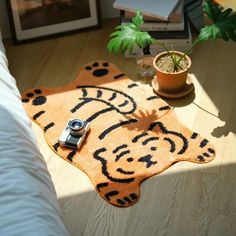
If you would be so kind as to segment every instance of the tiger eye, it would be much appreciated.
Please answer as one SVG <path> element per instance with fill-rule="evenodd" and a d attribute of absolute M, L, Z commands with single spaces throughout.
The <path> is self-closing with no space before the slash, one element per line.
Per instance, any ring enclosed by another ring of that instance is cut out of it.
<path fill-rule="evenodd" d="M 127 159 L 128 162 L 132 162 L 134 159 L 131 157 Z"/>
<path fill-rule="evenodd" d="M 157 150 L 157 147 L 151 147 L 150 150 L 155 151 Z"/>

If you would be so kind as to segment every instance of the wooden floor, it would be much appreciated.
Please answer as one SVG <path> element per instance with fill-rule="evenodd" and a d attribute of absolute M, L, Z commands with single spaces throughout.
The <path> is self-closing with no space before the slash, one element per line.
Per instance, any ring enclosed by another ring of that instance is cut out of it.
<path fill-rule="evenodd" d="M 176 164 L 163 173 L 144 182 L 141 188 L 141 200 L 131 208 L 120 209 L 108 204 L 98 196 L 88 178 L 83 172 L 64 161 L 54 154 L 45 143 L 40 129 L 36 125 L 32 126 L 37 135 L 40 148 L 46 160 L 55 185 L 64 221 L 72 236 L 105 236 L 109 235 L 118 236 L 156 236 L 162 235 L 173 236 L 206 235 L 217 236 L 236 235 L 236 97 L 236 44 L 231 42 L 218 41 L 210 42 L 196 46 L 192 56 L 193 64 L 191 72 L 195 85 L 195 94 L 179 100 L 166 100 L 174 108 L 179 118 L 186 126 L 208 138 L 216 146 L 217 154 L 215 160 L 208 164 L 202 165 L 183 162 Z M 9 60 L 10 69 L 17 82 L 20 91 L 30 88 L 41 86 L 52 87 L 61 86 L 75 79 L 77 73 L 80 67 L 90 61 L 101 59 L 116 63 L 132 80 L 137 78 L 134 60 L 110 54 L 105 49 L 109 34 L 118 22 L 117 20 L 110 20 L 104 23 L 103 29 L 19 46 L 12 46 L 11 41 L 6 39 L 5 44 Z"/>

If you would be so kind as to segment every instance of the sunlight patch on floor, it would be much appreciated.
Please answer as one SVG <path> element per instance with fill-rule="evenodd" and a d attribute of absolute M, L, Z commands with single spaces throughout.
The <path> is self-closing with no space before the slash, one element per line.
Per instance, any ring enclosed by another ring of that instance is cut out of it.
<path fill-rule="evenodd" d="M 200 132 L 200 127 L 195 128 L 196 120 L 197 119 L 203 119 L 203 124 L 208 121 L 210 126 L 214 124 L 215 125 L 220 126 L 224 126 L 225 122 L 220 120 L 218 116 L 219 112 L 219 110 L 205 90 L 199 81 L 197 77 L 193 74 L 189 74 L 189 78 L 193 81 L 195 89 L 194 94 L 191 94 L 186 97 L 179 100 L 174 100 L 172 106 L 173 106 L 179 120 L 187 126 L 188 128 L 193 129 L 197 132 Z M 209 132 L 207 133 L 211 133 L 212 129 L 217 128 L 215 127 L 209 127 Z"/>

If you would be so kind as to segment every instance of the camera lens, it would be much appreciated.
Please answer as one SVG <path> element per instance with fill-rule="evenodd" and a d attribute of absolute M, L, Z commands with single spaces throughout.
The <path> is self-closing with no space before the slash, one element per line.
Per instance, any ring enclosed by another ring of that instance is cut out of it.
<path fill-rule="evenodd" d="M 70 129 L 70 134 L 74 136 L 81 136 L 79 135 L 83 134 L 84 128 L 84 121 L 77 119 L 75 119 L 71 121 L 69 125 Z"/>
<path fill-rule="evenodd" d="M 82 120 L 76 119 L 74 120 L 72 120 L 70 124 L 70 128 L 74 130 L 79 130 L 84 127 L 84 122 Z"/>

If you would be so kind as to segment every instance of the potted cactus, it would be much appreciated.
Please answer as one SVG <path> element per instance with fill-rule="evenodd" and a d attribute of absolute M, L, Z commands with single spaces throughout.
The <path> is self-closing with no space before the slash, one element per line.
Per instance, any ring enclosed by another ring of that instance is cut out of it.
<path fill-rule="evenodd" d="M 166 92 L 172 93 L 176 93 L 182 90 L 185 87 L 188 71 L 191 65 L 191 60 L 188 55 L 195 45 L 199 43 L 205 42 L 210 39 L 214 39 L 220 38 L 226 41 L 230 40 L 236 41 L 236 12 L 229 8 L 225 9 L 211 0 L 206 0 L 203 5 L 203 9 L 207 17 L 210 19 L 211 23 L 202 28 L 198 36 L 186 52 L 183 53 L 171 50 L 162 43 L 154 39 L 146 32 L 142 32 L 140 29 L 141 24 L 143 24 L 143 18 L 141 12 L 137 10 L 136 14 L 131 23 L 117 26 L 114 32 L 110 35 L 110 39 L 107 45 L 108 51 L 117 54 L 119 53 L 132 52 L 134 46 L 137 46 L 143 49 L 147 46 L 153 44 L 154 42 L 158 44 L 163 48 L 164 52 L 157 55 L 156 56 L 153 61 L 153 65 L 156 70 L 156 78 L 159 88 Z"/>

